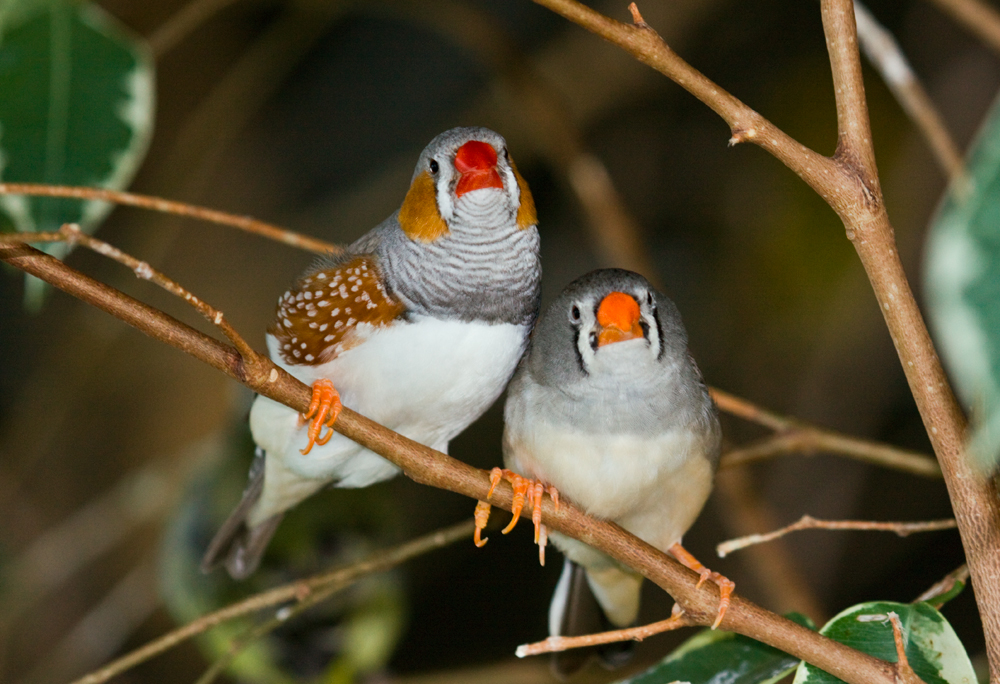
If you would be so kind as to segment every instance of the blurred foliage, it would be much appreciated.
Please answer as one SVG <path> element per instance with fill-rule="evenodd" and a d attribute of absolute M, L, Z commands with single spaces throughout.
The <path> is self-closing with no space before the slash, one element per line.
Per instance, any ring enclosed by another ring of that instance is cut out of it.
<path fill-rule="evenodd" d="M 400 541 L 406 526 L 399 520 L 399 511 L 387 496 L 354 490 L 314 496 L 286 516 L 266 554 L 261 568 L 245 582 L 233 581 L 221 567 L 207 576 L 198 567 L 210 539 L 240 497 L 254 446 L 246 425 L 241 425 L 219 454 L 195 474 L 167 529 L 162 547 L 160 572 L 164 602 L 179 624 L 185 623 L 258 592 L 362 558 L 375 549 Z M 313 681 L 318 677 L 329 684 L 345 684 L 384 668 L 404 627 L 405 599 L 398 571 L 371 575 L 278 628 L 265 638 L 249 644 L 230 666 L 230 673 L 246 683 Z M 223 656 L 259 620 L 269 618 L 281 608 L 262 611 L 257 616 L 225 622 L 197 639 L 209 661 Z"/>
<path fill-rule="evenodd" d="M 155 84 L 153 59 L 145 43 L 96 4 L 74 0 L 6 0 L 0 6 L 0 124 L 0 178 L 5 182 L 22 182 L 101 187 L 120 190 L 128 186 L 145 155 L 153 129 Z M 0 230 L 48 232 L 58 230 L 63 223 L 78 223 L 82 230 L 91 234 L 112 209 L 110 203 L 69 199 L 4 195 L 0 199 Z M 30 277 L 26 289 L 27 304 L 35 311 L 40 306 L 44 283 Z M 67 243 L 52 243 L 41 248 L 62 259 L 71 249 Z"/>
<path fill-rule="evenodd" d="M 939 340 L 944 361 L 954 377 L 958 391 L 966 405 L 972 407 L 973 427 L 968 452 L 983 472 L 992 473 L 1000 460 L 1000 103 L 999 99 L 994 104 L 972 146 L 967 159 L 968 183 L 953 183 L 931 225 L 926 252 L 926 281 L 930 317 Z"/>

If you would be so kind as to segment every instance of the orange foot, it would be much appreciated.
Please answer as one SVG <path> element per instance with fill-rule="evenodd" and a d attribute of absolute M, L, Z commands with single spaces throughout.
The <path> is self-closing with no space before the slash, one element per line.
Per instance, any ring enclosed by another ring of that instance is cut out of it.
<path fill-rule="evenodd" d="M 329 441 L 333 433 L 333 426 L 342 409 L 342 405 L 339 395 L 329 379 L 321 379 L 314 382 L 312 397 L 308 412 L 300 416 L 301 424 L 311 420 L 308 430 L 309 443 L 306 448 L 300 451 L 303 455 L 308 454 L 315 444 L 324 445 Z M 321 434 L 324 425 L 327 429 L 326 434 Z"/>
<path fill-rule="evenodd" d="M 686 567 L 698 573 L 700 577 L 697 587 L 701 586 L 706 580 L 711 580 L 719 586 L 720 596 L 719 612 L 711 628 L 716 629 L 720 624 L 730 604 L 730 598 L 735 588 L 735 583 L 719 573 L 710 570 L 702 564 L 691 554 L 678 543 L 674 543 L 668 550 L 671 555 Z"/>
<path fill-rule="evenodd" d="M 491 496 L 494 490 L 501 480 L 507 480 L 511 484 L 514 491 L 512 506 L 512 519 L 506 528 L 502 530 L 503 535 L 509 533 L 515 526 L 525 503 L 532 507 L 532 518 L 535 530 L 535 541 L 539 546 L 539 563 L 544 566 L 547 537 L 547 529 L 542 523 L 541 501 L 544 493 L 548 492 L 557 510 L 559 506 L 559 494 L 555 487 L 547 486 L 540 481 L 523 477 L 507 469 L 494 468 L 490 474 L 491 486 L 487 497 Z M 476 528 L 474 539 L 475 544 L 480 547 L 486 544 L 487 539 L 480 536 L 488 521 L 491 507 L 489 503 L 480 500 L 477 504 L 475 515 Z"/>

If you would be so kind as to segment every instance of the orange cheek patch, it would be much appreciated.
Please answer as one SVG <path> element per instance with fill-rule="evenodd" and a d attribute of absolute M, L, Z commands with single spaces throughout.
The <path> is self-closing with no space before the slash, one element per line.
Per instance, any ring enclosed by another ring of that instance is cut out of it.
<path fill-rule="evenodd" d="M 519 190 L 520 198 L 520 203 L 516 217 L 516 221 L 519 228 L 523 230 L 535 225 L 537 225 L 537 216 L 535 204 L 530 190 L 527 183 L 518 171 L 511 158 L 510 164 L 515 176 Z"/>
<path fill-rule="evenodd" d="M 277 307 L 277 320 L 268 330 L 278 340 L 281 356 L 289 365 L 314 365 L 329 361 L 355 344 L 355 328 L 361 322 L 376 327 L 389 325 L 405 311 L 405 306 L 389 297 L 382 284 L 378 267 L 371 257 L 358 257 L 340 266 L 313 273 L 299 281 L 294 288 L 283 295 Z"/>
<path fill-rule="evenodd" d="M 431 242 L 448 233 L 448 228 L 445 222 L 441 217 L 437 205 L 434 181 L 428 172 L 424 170 L 413 182 L 405 198 L 399 212 L 398 219 L 404 233 L 412 240 L 426 243 Z"/>

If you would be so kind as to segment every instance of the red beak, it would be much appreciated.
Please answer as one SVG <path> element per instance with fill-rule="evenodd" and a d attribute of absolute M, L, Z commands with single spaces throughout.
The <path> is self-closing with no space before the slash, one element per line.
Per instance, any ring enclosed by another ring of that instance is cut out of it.
<path fill-rule="evenodd" d="M 455 159 L 455 167 L 461 175 L 456 186 L 456 196 L 460 197 L 470 191 L 488 188 L 503 189 L 503 183 L 496 169 L 497 155 L 492 145 L 479 141 L 473 140 L 464 144 L 458 149 Z"/>

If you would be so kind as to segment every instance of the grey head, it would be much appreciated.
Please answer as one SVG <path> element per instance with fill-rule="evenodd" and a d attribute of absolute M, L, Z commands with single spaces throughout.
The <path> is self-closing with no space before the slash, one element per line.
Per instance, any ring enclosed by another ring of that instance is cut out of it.
<path fill-rule="evenodd" d="M 551 399 L 545 408 L 551 420 L 574 423 L 587 429 L 635 434 L 652 434 L 684 424 L 717 436 L 719 431 L 716 413 L 699 371 L 687 349 L 687 335 L 676 305 L 639 274 L 621 269 L 605 269 L 589 273 L 571 283 L 546 310 L 536 326 L 529 349 L 510 391 L 521 391 L 520 383 L 531 383 Z"/>
<path fill-rule="evenodd" d="M 514 166 L 504 138 L 490 129 L 479 127 L 454 128 L 435 137 L 421 153 L 401 209 L 349 249 L 353 252 L 372 252 L 378 256 L 389 290 L 403 301 L 410 315 L 530 325 L 538 313 L 541 274 L 537 220 L 529 188 Z"/>

